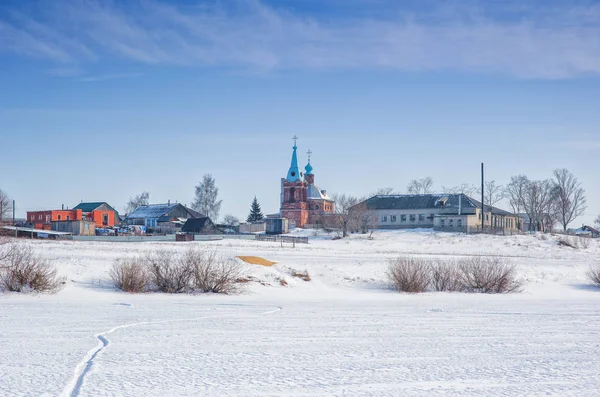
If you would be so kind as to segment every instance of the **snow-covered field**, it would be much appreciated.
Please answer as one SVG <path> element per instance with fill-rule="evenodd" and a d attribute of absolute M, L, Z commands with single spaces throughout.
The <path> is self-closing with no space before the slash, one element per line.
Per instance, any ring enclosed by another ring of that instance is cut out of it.
<path fill-rule="evenodd" d="M 55 294 L 0 294 L 0 396 L 423 396 L 600 396 L 600 289 L 591 286 L 584 276 L 589 265 L 600 260 L 600 240 L 579 249 L 558 246 L 555 238 L 542 239 L 539 235 L 502 237 L 413 231 L 376 232 L 372 241 L 362 235 L 334 241 L 328 236 L 313 236 L 308 246 L 238 240 L 186 243 L 29 242 L 36 252 L 52 261 L 67 278 L 66 288 Z M 279 263 L 271 268 L 247 265 L 244 272 L 263 282 L 246 283 L 240 295 L 203 295 L 127 294 L 114 291 L 108 283 L 108 271 L 116 258 L 162 248 L 184 250 L 193 245 L 214 249 L 226 256 L 256 255 Z M 388 258 L 406 254 L 418 256 L 451 257 L 479 254 L 502 256 L 518 266 L 519 276 L 526 281 L 522 293 L 497 295 L 449 293 L 399 294 L 386 289 L 385 272 Z M 292 269 L 309 271 L 312 279 L 309 283 L 290 276 Z M 281 277 L 289 283 L 281 286 Z"/>

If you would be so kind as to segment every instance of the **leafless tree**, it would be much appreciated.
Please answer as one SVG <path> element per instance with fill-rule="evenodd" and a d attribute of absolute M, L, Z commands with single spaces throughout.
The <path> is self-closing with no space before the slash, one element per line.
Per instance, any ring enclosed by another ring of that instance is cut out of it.
<path fill-rule="evenodd" d="M 126 205 L 125 210 L 127 214 L 129 214 L 139 207 L 141 206 L 145 206 L 149 204 L 149 194 L 148 192 L 144 192 L 134 197 L 131 197 Z"/>
<path fill-rule="evenodd" d="M 338 221 L 339 228 L 342 233 L 342 237 L 346 237 L 350 231 L 358 229 L 359 225 L 360 217 L 362 210 L 359 205 L 360 200 L 355 196 L 344 194 L 334 194 L 332 198 L 335 202 L 334 212 Z"/>
<path fill-rule="evenodd" d="M 442 186 L 442 189 L 444 193 L 451 194 L 464 194 L 470 197 L 474 197 L 473 196 L 477 191 L 477 187 L 471 184 L 467 183 L 463 183 L 463 184 L 457 186 L 449 187 Z"/>
<path fill-rule="evenodd" d="M 555 196 L 554 183 L 550 180 L 543 180 L 539 181 L 528 181 L 523 192 L 522 203 L 523 208 L 529 217 L 536 230 L 540 230 L 546 232 L 551 231 L 556 221 Z"/>
<path fill-rule="evenodd" d="M 407 187 L 407 194 L 429 194 L 433 192 L 433 180 L 430 176 L 418 179 L 413 179 Z"/>
<path fill-rule="evenodd" d="M 582 215 L 586 209 L 586 203 L 585 192 L 577 178 L 566 169 L 556 169 L 554 172 L 555 206 L 559 223 L 565 232 L 569 224 L 576 218 Z"/>
<path fill-rule="evenodd" d="M 511 178 L 511 182 L 506 186 L 505 191 L 505 197 L 508 198 L 511 207 L 514 213 L 521 213 L 524 209 L 523 200 L 524 196 L 524 192 L 529 182 L 526 176 L 522 175 L 518 175 Z"/>
<path fill-rule="evenodd" d="M 371 197 L 379 195 L 390 195 L 394 194 L 394 188 L 390 187 L 383 187 L 378 189 L 373 193 L 368 196 Z"/>
<path fill-rule="evenodd" d="M 240 222 L 238 218 L 233 215 L 229 214 L 225 215 L 222 222 L 223 222 L 223 224 L 228 226 L 231 227 L 239 225 Z"/>
<path fill-rule="evenodd" d="M 12 211 L 12 201 L 8 194 L 6 193 L 1 189 L 0 190 L 0 221 L 4 220 L 4 219 L 9 217 Z"/>
<path fill-rule="evenodd" d="M 505 194 L 505 190 L 503 186 L 498 184 L 493 180 L 489 181 L 486 181 L 484 185 L 485 187 L 484 195 L 485 205 L 492 206 L 506 197 Z M 481 190 L 480 188 L 476 191 L 480 196 Z"/>
<path fill-rule="evenodd" d="M 594 221 L 597 226 L 600 227 L 600 215 L 598 215 L 598 217 L 594 220 L 596 221 Z"/>

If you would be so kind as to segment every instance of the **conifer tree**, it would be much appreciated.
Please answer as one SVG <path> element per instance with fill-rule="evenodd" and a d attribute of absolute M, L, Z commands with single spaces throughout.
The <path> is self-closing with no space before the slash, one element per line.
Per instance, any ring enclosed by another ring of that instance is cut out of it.
<path fill-rule="evenodd" d="M 264 217 L 261 211 L 261 208 L 257 200 L 256 196 L 255 196 L 252 203 L 250 212 L 247 218 L 247 222 L 250 223 L 261 222 L 264 218 Z"/>

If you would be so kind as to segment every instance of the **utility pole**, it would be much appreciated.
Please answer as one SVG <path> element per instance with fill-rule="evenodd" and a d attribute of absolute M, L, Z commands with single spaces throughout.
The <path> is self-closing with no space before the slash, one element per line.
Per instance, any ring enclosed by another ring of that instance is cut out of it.
<path fill-rule="evenodd" d="M 485 209 L 484 182 L 484 164 L 482 161 L 481 166 L 481 208 L 482 232 L 484 232 L 485 220 Z"/>
<path fill-rule="evenodd" d="M 13 227 L 15 227 L 15 237 L 18 237 L 18 231 L 16 226 L 15 217 L 15 200 L 12 201 L 13 219 Z"/>

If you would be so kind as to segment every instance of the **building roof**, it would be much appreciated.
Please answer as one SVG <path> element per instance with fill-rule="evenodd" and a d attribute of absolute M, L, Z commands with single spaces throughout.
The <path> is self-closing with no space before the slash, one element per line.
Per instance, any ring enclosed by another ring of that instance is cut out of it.
<path fill-rule="evenodd" d="M 78 209 L 82 210 L 82 212 L 91 212 L 93 211 L 104 204 L 110 208 L 114 211 L 117 212 L 114 208 L 107 203 L 105 202 L 83 202 L 72 208 L 75 210 Z"/>
<path fill-rule="evenodd" d="M 406 210 L 415 209 L 430 209 L 449 208 L 458 210 L 460 203 L 461 209 L 472 208 L 481 208 L 480 202 L 463 194 L 416 194 L 414 195 L 379 195 L 369 198 L 366 202 L 368 209 L 401 209 Z M 515 216 L 514 214 L 495 207 L 486 205 L 484 210 L 490 211 L 494 214 Z"/>
<path fill-rule="evenodd" d="M 202 230 L 211 227 L 215 227 L 214 223 L 213 223 L 209 217 L 202 217 L 200 218 L 191 218 L 186 221 L 182 228 L 182 232 L 193 232 L 197 230 Z"/>
<path fill-rule="evenodd" d="M 159 218 L 170 212 L 174 207 L 180 206 L 184 208 L 192 218 L 201 218 L 203 215 L 191 209 L 186 207 L 179 203 L 174 203 L 172 204 L 154 204 L 143 206 L 138 207 L 127 216 L 128 219 L 132 219 L 135 218 L 140 219 L 155 218 Z"/>
<path fill-rule="evenodd" d="M 583 225 L 583 226 L 575 230 L 575 233 L 589 232 L 593 234 L 600 234 L 600 230 L 598 230 L 593 227 L 587 225 Z"/>
<path fill-rule="evenodd" d="M 301 176 L 300 171 L 298 166 L 297 153 L 297 147 L 295 144 L 293 147 L 293 151 L 290 168 L 289 168 L 286 179 L 289 182 L 295 182 L 301 180 Z"/>
<path fill-rule="evenodd" d="M 317 199 L 322 200 L 333 201 L 327 194 L 325 190 L 322 190 L 314 184 L 309 184 L 308 186 L 307 195 L 307 199 L 311 200 L 312 199 Z"/>
<path fill-rule="evenodd" d="M 72 235 L 72 233 L 70 232 L 62 232 L 50 230 L 36 229 L 34 229 L 27 227 L 26 227 L 4 226 L 3 229 L 7 230 L 27 232 L 32 232 L 36 234 L 59 235 Z"/>

